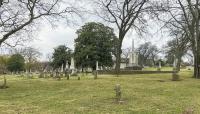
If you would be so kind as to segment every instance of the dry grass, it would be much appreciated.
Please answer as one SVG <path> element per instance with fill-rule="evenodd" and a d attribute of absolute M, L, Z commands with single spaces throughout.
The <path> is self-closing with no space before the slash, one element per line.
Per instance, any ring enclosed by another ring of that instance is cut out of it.
<path fill-rule="evenodd" d="M 95 80 L 90 76 L 81 77 L 81 81 L 74 77 L 69 80 L 63 79 L 59 81 L 52 79 L 26 79 L 21 77 L 17 77 L 7 76 L 9 88 L 0 90 L 0 114 L 68 114 L 182 114 L 185 109 L 192 107 L 195 113 L 196 114 L 200 114 L 200 80 L 198 80 L 191 78 L 192 74 L 191 71 L 183 71 L 179 74 L 182 80 L 177 82 L 171 81 L 172 74 L 161 74 L 139 75 L 132 75 L 116 77 L 103 75 L 104 76 L 99 76 L 97 80 Z M 114 88 L 116 84 L 121 84 L 123 104 L 119 104 L 115 103 L 115 93 Z"/>

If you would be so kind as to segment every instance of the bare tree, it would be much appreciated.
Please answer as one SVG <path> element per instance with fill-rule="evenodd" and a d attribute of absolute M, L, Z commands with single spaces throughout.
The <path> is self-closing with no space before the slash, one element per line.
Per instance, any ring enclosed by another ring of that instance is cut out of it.
<path fill-rule="evenodd" d="M 182 36 L 183 37 L 178 37 L 172 40 L 171 40 L 167 43 L 167 47 L 165 49 L 168 59 L 169 57 L 172 58 L 173 61 L 171 62 L 174 63 L 172 62 L 176 59 L 178 59 L 176 67 L 178 71 L 180 71 L 180 67 L 182 60 L 182 56 L 183 58 L 184 54 L 185 56 L 188 50 L 187 42 L 185 42 L 186 37 Z M 175 55 L 175 59 L 174 57 Z"/>
<path fill-rule="evenodd" d="M 4 4 L 9 2 L 9 0 L 0 0 L 0 7 Z"/>
<path fill-rule="evenodd" d="M 147 60 L 151 60 L 155 66 L 156 63 L 155 60 L 157 57 L 159 52 L 160 52 L 158 48 L 156 47 L 158 46 L 153 45 L 149 42 L 147 42 L 145 43 L 140 45 L 138 49 L 137 50 L 139 54 L 139 63 L 141 66 L 146 65 L 147 65 Z"/>
<path fill-rule="evenodd" d="M 194 77 L 196 78 L 200 78 L 200 59 L 199 61 L 200 55 L 200 21 L 199 23 L 200 17 L 200 5 L 199 0 L 177 0 L 171 1 L 167 0 L 165 1 L 161 1 L 166 3 L 165 10 L 166 14 L 165 17 L 167 16 L 171 18 L 163 19 L 165 21 L 166 25 L 169 25 L 174 27 L 178 30 L 179 30 L 183 31 L 185 35 L 188 40 L 189 45 L 190 44 L 193 51 L 194 59 Z"/>
<path fill-rule="evenodd" d="M 35 25 L 40 22 L 46 20 L 49 22 L 57 22 L 59 18 L 64 18 L 68 20 L 73 14 L 78 14 L 78 10 L 68 4 L 61 1 L 63 0 L 12 0 L 5 4 L 1 5 L 0 10 L 0 33 L 1 31 L 0 40 L 0 46 L 2 46 L 2 44 L 6 44 L 11 46 L 15 46 L 27 39 L 22 37 L 21 35 L 24 35 L 21 33 L 25 32 L 28 33 L 36 27 Z M 11 42 L 15 42 L 15 45 L 11 45 L 7 42 L 11 40 L 12 38 Z M 0 2 L 4 2 L 4 0 Z M 20 37 L 16 37 L 19 36 L 20 35 Z"/>
<path fill-rule="evenodd" d="M 31 72 L 31 68 L 35 65 L 33 64 L 36 63 L 38 58 L 42 55 L 41 54 L 38 49 L 36 49 L 32 47 L 28 47 L 24 49 L 22 53 L 22 54 L 24 57 L 26 61 L 26 70 L 27 68 L 28 72 Z"/>
<path fill-rule="evenodd" d="M 20 48 L 14 49 L 16 48 L 11 48 L 9 51 L 10 55 L 15 54 L 19 54 L 23 56 L 25 60 L 26 66 L 26 70 L 29 72 L 31 72 L 32 69 L 38 61 L 39 57 L 43 54 L 39 52 L 39 50 L 33 47 L 26 47 L 24 48 Z"/>
<path fill-rule="evenodd" d="M 132 48 L 125 48 L 127 49 L 122 49 L 122 56 L 125 58 L 126 62 L 126 66 L 128 66 L 128 62 L 129 62 L 128 58 L 129 58 L 131 51 L 132 53 Z"/>
<path fill-rule="evenodd" d="M 121 57 L 122 51 L 121 49 L 123 40 L 127 33 L 132 27 L 135 28 L 140 28 L 136 25 L 139 23 L 144 23 L 144 19 L 142 14 L 146 8 L 145 5 L 148 1 L 149 0 L 99 0 L 96 2 L 100 8 L 101 12 L 102 13 L 98 13 L 101 18 L 110 23 L 114 23 L 117 27 L 118 31 L 118 41 L 116 57 L 116 67 L 115 69 L 117 74 L 119 73 L 120 69 Z"/>

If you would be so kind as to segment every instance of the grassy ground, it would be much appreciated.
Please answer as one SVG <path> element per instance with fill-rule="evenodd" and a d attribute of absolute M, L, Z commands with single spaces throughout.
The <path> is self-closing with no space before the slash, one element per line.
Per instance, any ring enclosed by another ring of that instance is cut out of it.
<path fill-rule="evenodd" d="M 157 71 L 158 68 L 156 67 L 146 67 L 148 68 L 143 68 L 144 71 Z M 174 69 L 171 67 L 162 67 L 161 71 L 172 71 Z"/>
<path fill-rule="evenodd" d="M 89 76 L 81 77 L 81 80 L 77 80 L 77 78 L 73 78 L 69 80 L 63 79 L 59 81 L 52 79 L 27 79 L 20 77 L 14 77 L 8 76 L 8 86 L 11 88 L 0 90 L 0 114 L 182 114 L 182 111 L 188 108 L 194 109 L 196 114 L 200 114 L 200 80 L 198 80 L 191 78 L 193 72 L 189 71 L 182 71 L 180 74 L 182 81 L 175 82 L 171 81 L 171 74 L 162 74 L 140 75 L 132 75 L 116 77 L 112 76 L 99 76 L 99 79 L 95 80 Z M 121 84 L 122 90 L 123 104 L 118 104 L 114 102 L 115 93 L 114 92 L 114 86 L 117 84 Z"/>

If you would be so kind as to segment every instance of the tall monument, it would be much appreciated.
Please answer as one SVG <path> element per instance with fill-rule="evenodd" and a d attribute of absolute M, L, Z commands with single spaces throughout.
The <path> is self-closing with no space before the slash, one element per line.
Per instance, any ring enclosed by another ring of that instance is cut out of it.
<path fill-rule="evenodd" d="M 132 50 L 129 55 L 129 66 L 138 66 L 138 54 L 135 50 L 134 44 L 134 40 L 132 40 Z"/>
<path fill-rule="evenodd" d="M 71 73 L 72 75 L 76 73 L 75 64 L 74 59 L 75 58 L 71 57 L 71 62 L 70 69 L 72 72 Z"/>

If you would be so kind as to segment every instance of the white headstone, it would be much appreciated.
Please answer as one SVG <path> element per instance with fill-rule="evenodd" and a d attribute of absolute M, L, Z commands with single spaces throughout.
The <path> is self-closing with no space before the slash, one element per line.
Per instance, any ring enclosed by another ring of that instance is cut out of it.
<path fill-rule="evenodd" d="M 173 67 L 176 68 L 177 67 L 177 63 L 178 59 L 175 58 L 174 60 Z"/>
<path fill-rule="evenodd" d="M 98 61 L 96 61 L 96 70 L 99 70 L 98 65 Z"/>
<path fill-rule="evenodd" d="M 71 74 L 75 74 L 76 72 L 75 67 L 74 58 L 72 56 L 71 61 L 70 70 L 72 70 Z"/>
<path fill-rule="evenodd" d="M 66 61 L 65 71 L 66 70 L 68 69 L 68 61 Z"/>
<path fill-rule="evenodd" d="M 162 68 L 161 61 L 159 61 L 159 68 L 161 69 Z"/>
<path fill-rule="evenodd" d="M 64 70 L 64 65 L 62 64 L 61 68 L 61 72 L 65 71 Z"/>
<path fill-rule="evenodd" d="M 71 58 L 71 62 L 70 69 L 72 70 L 76 69 L 75 68 L 74 58 L 73 57 Z"/>

